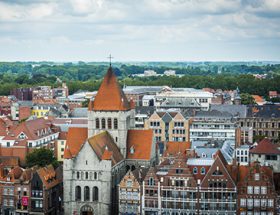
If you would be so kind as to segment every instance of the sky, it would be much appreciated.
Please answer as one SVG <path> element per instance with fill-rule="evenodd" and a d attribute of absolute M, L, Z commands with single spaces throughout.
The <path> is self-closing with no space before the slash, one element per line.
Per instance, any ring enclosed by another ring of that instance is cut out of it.
<path fill-rule="evenodd" d="M 280 61 L 280 0 L 0 0 L 0 61 L 106 61 L 110 53 L 114 57 L 113 61 Z"/>

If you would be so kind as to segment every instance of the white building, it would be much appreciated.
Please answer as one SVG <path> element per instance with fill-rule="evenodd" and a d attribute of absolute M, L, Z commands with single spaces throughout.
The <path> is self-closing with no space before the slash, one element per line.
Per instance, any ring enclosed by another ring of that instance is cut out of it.
<path fill-rule="evenodd" d="M 217 111 L 201 111 L 196 114 L 196 116 L 191 120 L 190 129 L 190 140 L 210 140 L 208 139 L 217 140 L 235 140 L 236 126 L 235 122 L 232 119 L 231 115 L 229 114 Z"/>
<path fill-rule="evenodd" d="M 155 106 L 159 106 L 166 100 L 170 98 L 171 99 L 187 99 L 199 104 L 202 110 L 208 110 L 211 103 L 211 99 L 213 98 L 213 93 L 207 92 L 201 90 L 190 88 L 170 88 L 166 87 L 160 92 L 156 94 L 155 99 Z"/>
<path fill-rule="evenodd" d="M 237 162 L 241 165 L 248 165 L 249 161 L 249 154 L 250 146 L 248 145 L 242 145 L 238 147 L 237 147 L 235 151 L 235 154 Z"/>
<path fill-rule="evenodd" d="M 171 76 L 175 76 L 176 75 L 176 71 L 174 70 L 166 70 L 165 72 L 164 70 L 164 75 Z"/>
<path fill-rule="evenodd" d="M 153 70 L 145 70 L 144 72 L 144 76 L 148 77 L 151 76 L 157 76 L 157 73 Z"/>

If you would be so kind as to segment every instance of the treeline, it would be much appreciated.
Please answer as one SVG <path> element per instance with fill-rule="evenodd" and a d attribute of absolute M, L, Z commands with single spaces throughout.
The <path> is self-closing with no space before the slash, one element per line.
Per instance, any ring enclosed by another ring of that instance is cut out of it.
<path fill-rule="evenodd" d="M 280 92 L 280 65 L 259 65 L 261 66 L 252 65 L 226 64 L 221 67 L 212 63 L 187 65 L 173 68 L 168 66 L 168 64 L 153 63 L 141 65 L 135 65 L 116 63 L 114 69 L 122 85 L 145 85 L 160 86 L 165 85 L 174 87 L 211 88 L 215 89 L 232 90 L 238 86 L 242 93 L 256 94 L 266 96 L 270 90 L 276 90 Z M 49 62 L 41 64 L 37 64 L 32 62 L 23 63 L 19 62 L 13 63 L 0 63 L 0 95 L 8 95 L 13 88 L 24 87 L 28 87 L 40 85 L 49 85 L 55 87 L 59 85 L 62 80 L 67 83 L 71 94 L 79 90 L 97 90 L 100 85 L 102 79 L 108 68 L 108 64 L 102 63 L 86 63 L 80 62 L 76 64 L 71 63 L 67 63 L 59 65 Z M 140 74 L 147 69 L 152 69 L 159 73 L 163 73 L 165 70 L 172 69 L 176 70 L 177 73 L 185 75 L 181 77 L 175 76 L 146 77 L 148 78 L 133 77 L 132 74 Z M 264 73 L 268 74 L 267 79 L 256 79 L 250 74 L 242 74 L 245 73 Z M 223 74 L 217 74 L 218 70 Z M 230 72 L 232 71 L 241 70 L 238 72 Z"/>

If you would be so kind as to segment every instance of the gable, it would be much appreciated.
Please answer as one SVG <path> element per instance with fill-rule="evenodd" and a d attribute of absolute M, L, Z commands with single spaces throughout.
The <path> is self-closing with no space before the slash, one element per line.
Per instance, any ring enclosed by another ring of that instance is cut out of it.
<path fill-rule="evenodd" d="M 226 167 L 223 162 L 218 155 L 216 158 L 214 161 L 214 162 L 206 174 L 201 184 L 201 187 L 211 187 L 211 183 L 222 183 L 224 182 L 228 185 L 225 185 L 229 188 L 232 188 L 236 187 L 236 186 Z"/>

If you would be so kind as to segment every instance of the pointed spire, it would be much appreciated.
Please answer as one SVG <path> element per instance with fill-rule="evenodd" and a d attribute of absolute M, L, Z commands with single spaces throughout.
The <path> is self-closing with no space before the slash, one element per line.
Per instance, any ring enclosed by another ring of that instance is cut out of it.
<path fill-rule="evenodd" d="M 117 78 L 114 73 L 112 67 L 110 66 L 103 80 L 96 96 L 93 103 L 93 110 L 96 111 L 125 111 L 131 109 L 128 101 L 124 93 L 118 83 Z"/>

